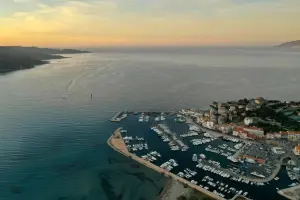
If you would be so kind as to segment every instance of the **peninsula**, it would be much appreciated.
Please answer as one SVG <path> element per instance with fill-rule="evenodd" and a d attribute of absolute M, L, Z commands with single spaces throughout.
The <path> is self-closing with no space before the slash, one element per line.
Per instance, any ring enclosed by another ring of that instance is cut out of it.
<path fill-rule="evenodd" d="M 219 102 L 212 102 L 209 110 L 190 109 L 168 112 L 119 112 L 110 121 L 119 124 L 119 128 L 111 136 L 107 142 L 114 150 L 144 165 L 177 182 L 194 189 L 214 199 L 283 199 L 288 196 L 285 189 L 299 185 L 300 175 L 300 162 L 299 158 L 300 152 L 300 129 L 299 125 L 300 115 L 300 102 L 290 101 L 268 100 L 261 97 L 251 99 L 241 99 L 237 101 Z"/>
<path fill-rule="evenodd" d="M 11 72 L 24 69 L 29 69 L 39 65 L 46 64 L 48 63 L 48 60 L 53 59 L 57 59 L 66 58 L 60 55 L 61 54 L 71 54 L 84 53 L 88 53 L 90 52 L 70 49 L 58 49 L 44 48 L 32 47 L 10 46 L 0 46 L 0 74 L 2 74 Z"/>
<path fill-rule="evenodd" d="M 298 40 L 294 41 L 286 42 L 276 46 L 274 47 L 287 48 L 296 48 L 300 49 L 300 40 Z"/>

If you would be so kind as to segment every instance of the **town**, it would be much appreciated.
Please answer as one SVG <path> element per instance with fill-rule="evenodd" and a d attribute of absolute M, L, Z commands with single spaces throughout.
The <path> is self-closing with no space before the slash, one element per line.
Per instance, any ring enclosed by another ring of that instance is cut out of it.
<path fill-rule="evenodd" d="M 206 192 L 209 196 L 227 199 L 239 196 L 250 198 L 259 199 L 251 188 L 262 187 L 273 184 L 275 193 L 291 199 L 296 195 L 286 188 L 291 188 L 299 189 L 300 173 L 300 161 L 298 157 L 300 153 L 300 103 L 274 100 L 267 100 L 260 97 L 253 99 L 245 99 L 223 103 L 213 102 L 208 110 L 186 109 L 175 112 L 121 112 L 115 115 L 111 121 L 121 123 L 123 128 L 118 129 L 123 142 L 119 150 L 133 158 L 139 162 L 147 166 L 151 163 L 150 167 L 165 174 L 171 175 L 175 179 L 194 187 L 201 192 Z M 131 118 L 136 120 L 138 124 L 143 124 L 143 128 L 135 132 L 122 123 L 127 118 Z M 283 180 L 281 173 L 286 173 L 287 181 L 278 181 L 279 179 Z M 200 176 L 198 170 L 203 170 L 207 176 Z M 241 183 L 249 187 L 244 187 L 235 183 Z M 109 144 L 113 147 L 113 137 Z M 181 157 L 185 157 L 184 162 Z"/>

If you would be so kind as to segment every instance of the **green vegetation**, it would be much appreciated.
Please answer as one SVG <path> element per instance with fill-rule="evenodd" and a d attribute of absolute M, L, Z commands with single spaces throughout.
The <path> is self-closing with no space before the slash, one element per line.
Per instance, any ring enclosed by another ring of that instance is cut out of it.
<path fill-rule="evenodd" d="M 51 49 L 45 48 L 29 47 L 7 46 L 0 46 L 0 74 L 7 73 L 18 70 L 25 69 L 29 69 L 35 67 L 35 66 L 45 64 L 49 62 L 46 60 L 64 58 L 63 56 L 57 55 L 58 54 L 66 54 L 83 53 L 87 53 L 89 52 L 69 49 Z"/>

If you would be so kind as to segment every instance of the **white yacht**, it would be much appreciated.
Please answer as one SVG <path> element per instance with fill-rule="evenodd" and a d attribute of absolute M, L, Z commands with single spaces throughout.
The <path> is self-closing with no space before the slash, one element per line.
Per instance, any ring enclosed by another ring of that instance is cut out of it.
<path fill-rule="evenodd" d="M 204 159 L 206 158 L 205 154 L 200 154 L 200 156 L 203 160 Z"/>

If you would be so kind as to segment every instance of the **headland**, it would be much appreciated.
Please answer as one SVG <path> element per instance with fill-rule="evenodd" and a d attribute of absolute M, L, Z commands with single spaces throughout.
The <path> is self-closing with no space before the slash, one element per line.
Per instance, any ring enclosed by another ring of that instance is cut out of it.
<path fill-rule="evenodd" d="M 50 59 L 57 59 L 66 58 L 61 54 L 69 54 L 88 53 L 90 53 L 86 51 L 82 51 L 70 49 L 55 49 L 45 48 L 31 47 L 9 46 L 0 46 L 0 74 L 3 74 L 19 70 L 29 69 L 39 65 L 47 64 Z"/>

